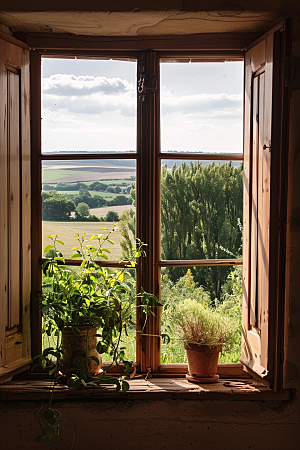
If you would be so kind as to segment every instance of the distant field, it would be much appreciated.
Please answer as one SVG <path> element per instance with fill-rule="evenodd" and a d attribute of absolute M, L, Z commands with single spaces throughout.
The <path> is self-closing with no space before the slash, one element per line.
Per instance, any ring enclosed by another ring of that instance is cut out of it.
<path fill-rule="evenodd" d="M 106 216 L 107 212 L 112 211 L 116 212 L 120 215 L 119 216 L 126 210 L 130 209 L 134 209 L 135 211 L 135 207 L 132 205 L 120 205 L 118 206 L 112 206 L 97 208 L 92 208 L 90 209 L 90 213 L 91 215 L 95 215 L 100 218 Z"/>
<path fill-rule="evenodd" d="M 83 177 L 83 175 L 88 174 L 90 173 L 87 171 L 85 172 L 73 170 L 53 169 L 43 169 L 42 172 L 42 181 L 43 183 L 48 182 L 71 181 L 76 175 L 78 180 L 82 181 Z"/>
<path fill-rule="evenodd" d="M 80 168 L 76 166 L 67 170 L 63 167 L 59 167 L 59 165 L 56 165 L 52 167 L 43 167 L 42 172 L 42 179 L 43 183 L 48 182 L 75 182 L 79 181 L 83 182 L 102 181 L 107 180 L 108 184 L 110 184 L 112 180 L 118 179 L 120 184 L 121 183 L 131 178 L 131 175 L 135 177 L 136 173 L 135 169 L 125 167 L 121 168 L 117 167 L 105 168 L 94 168 L 88 167 Z"/>
<path fill-rule="evenodd" d="M 59 239 L 63 241 L 65 245 L 58 244 L 58 248 L 63 254 L 65 258 L 69 258 L 73 255 L 72 248 L 77 246 L 76 236 L 75 232 L 78 232 L 81 236 L 84 232 L 86 235 L 86 239 L 89 239 L 92 235 L 101 233 L 106 236 L 107 231 L 99 229 L 104 227 L 109 229 L 113 229 L 112 223 L 102 222 L 62 222 L 42 221 L 42 233 L 43 239 L 42 244 L 44 249 L 46 245 L 50 244 L 51 240 L 46 238 L 47 235 L 59 234 Z M 116 231 L 111 234 L 111 239 L 114 243 L 114 245 L 107 243 L 104 248 L 108 248 L 111 252 L 108 256 L 109 260 L 114 260 L 119 261 L 121 258 L 121 252 L 120 239 L 122 239 L 120 231 Z"/>
<path fill-rule="evenodd" d="M 113 179 L 111 180 L 103 180 L 102 182 L 105 184 L 112 184 L 125 185 L 123 186 L 131 184 L 135 182 L 135 179 Z"/>

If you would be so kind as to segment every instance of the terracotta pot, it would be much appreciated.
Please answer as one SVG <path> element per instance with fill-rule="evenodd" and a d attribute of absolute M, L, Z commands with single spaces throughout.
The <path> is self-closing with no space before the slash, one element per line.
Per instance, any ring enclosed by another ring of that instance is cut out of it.
<path fill-rule="evenodd" d="M 188 368 L 189 372 L 186 376 L 188 380 L 192 382 L 209 383 L 215 382 L 219 379 L 219 375 L 217 375 L 217 368 L 219 359 L 219 355 L 222 349 L 222 346 L 215 347 L 201 346 L 195 344 L 191 344 L 185 347 L 187 354 L 188 364 Z"/>
<path fill-rule="evenodd" d="M 82 334 L 77 336 L 73 334 L 71 327 L 66 327 L 62 332 L 62 340 L 63 358 L 60 365 L 60 370 L 64 375 L 70 369 L 74 367 L 78 367 L 83 363 L 79 361 L 74 364 L 75 358 L 79 356 L 86 357 L 86 352 L 88 359 L 87 364 L 90 375 L 94 376 L 101 371 L 102 363 L 102 356 L 96 351 L 97 341 L 97 337 L 93 335 L 97 333 L 97 327 L 77 326 L 76 327 Z M 89 357 L 94 356 L 99 359 L 99 364 Z"/>

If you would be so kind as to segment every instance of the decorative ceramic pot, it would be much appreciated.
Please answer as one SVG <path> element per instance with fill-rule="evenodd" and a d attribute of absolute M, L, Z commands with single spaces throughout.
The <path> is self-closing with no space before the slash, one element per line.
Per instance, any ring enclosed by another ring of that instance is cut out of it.
<path fill-rule="evenodd" d="M 217 368 L 219 359 L 219 355 L 222 349 L 222 346 L 214 347 L 210 347 L 201 345 L 193 344 L 184 347 L 187 353 L 188 364 L 188 368 L 189 372 L 186 376 L 189 381 L 199 383 L 213 383 L 219 379 L 219 375 L 217 375 Z"/>
<path fill-rule="evenodd" d="M 96 351 L 97 341 L 97 337 L 93 335 L 97 333 L 97 327 L 79 326 L 75 327 L 80 331 L 81 335 L 74 335 L 71 327 L 65 327 L 62 333 L 62 341 L 63 357 L 60 366 L 60 370 L 64 375 L 70 368 L 82 366 L 82 359 L 74 362 L 75 358 L 80 357 L 87 358 L 86 361 L 90 375 L 94 376 L 101 371 L 102 363 L 102 356 Z M 90 357 L 97 357 L 99 364 L 93 359 Z"/>

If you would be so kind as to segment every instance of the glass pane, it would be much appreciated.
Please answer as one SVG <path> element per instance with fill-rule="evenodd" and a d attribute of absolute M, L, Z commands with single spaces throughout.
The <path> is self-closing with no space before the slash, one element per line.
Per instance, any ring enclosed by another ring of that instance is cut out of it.
<path fill-rule="evenodd" d="M 111 253 L 107 255 L 110 260 L 118 261 L 126 257 L 126 248 L 132 246 L 134 239 L 133 235 L 135 231 L 135 207 L 133 198 L 135 189 L 136 165 L 135 160 L 110 160 L 76 161 L 43 161 L 42 170 L 42 209 L 43 221 L 42 225 L 43 249 L 47 243 L 46 236 L 56 234 L 66 244 L 59 249 L 67 259 L 72 256 L 72 249 L 75 245 L 76 231 L 80 234 L 86 233 L 87 240 L 94 234 L 107 233 L 99 229 L 104 227 L 109 230 L 116 229 L 109 237 L 115 244 L 106 243 Z M 120 231 L 123 226 L 123 221 L 132 228 L 126 233 Z"/>
<path fill-rule="evenodd" d="M 42 63 L 42 153 L 62 152 L 66 153 L 75 152 L 79 153 L 92 152 L 132 152 L 136 150 L 136 62 L 128 61 L 98 60 L 43 58 Z"/>
<path fill-rule="evenodd" d="M 242 257 L 243 166 L 241 162 L 180 161 L 162 160 L 161 187 L 161 259 L 166 260 L 224 259 Z"/>
<path fill-rule="evenodd" d="M 232 346 L 229 350 L 222 352 L 220 359 L 220 363 L 231 362 L 239 362 L 241 350 L 241 316 L 242 294 L 242 266 L 215 267 L 184 267 L 162 268 L 161 273 L 161 301 L 163 305 L 162 309 L 161 320 L 162 333 L 167 335 L 171 338 L 168 344 L 166 339 L 162 339 L 161 358 L 161 363 L 187 363 L 186 355 L 182 341 L 178 337 L 172 318 L 174 312 L 180 303 L 187 299 L 194 300 L 200 303 L 206 308 L 211 308 L 216 310 L 220 313 L 231 318 L 231 324 L 234 335 Z"/>
<path fill-rule="evenodd" d="M 198 152 L 207 153 L 211 152 L 242 153 L 242 148 L 243 70 L 243 62 L 219 62 L 207 63 L 202 62 L 198 63 L 161 63 L 161 152 Z"/>

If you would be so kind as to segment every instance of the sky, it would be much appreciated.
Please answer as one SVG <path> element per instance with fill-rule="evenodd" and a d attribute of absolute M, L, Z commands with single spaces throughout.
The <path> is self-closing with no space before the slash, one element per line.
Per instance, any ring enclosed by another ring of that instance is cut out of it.
<path fill-rule="evenodd" d="M 95 152 L 100 151 L 136 151 L 136 62 L 123 61 L 43 58 L 42 63 L 42 152 L 63 151 Z M 242 153 L 243 62 L 227 62 L 225 63 L 161 63 L 161 151 L 185 151 Z"/>

